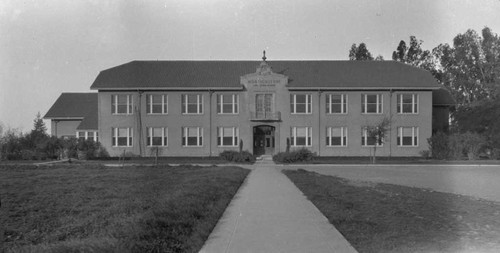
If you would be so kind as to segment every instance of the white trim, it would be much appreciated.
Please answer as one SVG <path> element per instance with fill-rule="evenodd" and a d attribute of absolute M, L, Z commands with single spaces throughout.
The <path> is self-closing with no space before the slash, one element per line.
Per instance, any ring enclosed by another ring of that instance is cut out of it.
<path fill-rule="evenodd" d="M 149 140 L 150 145 L 147 144 L 147 147 L 168 147 L 169 138 L 168 135 L 168 127 L 147 127 L 147 134 L 146 139 L 147 137 L 147 141 L 146 144 Z M 153 137 L 157 137 L 155 136 L 153 136 L 153 129 L 156 129 L 154 128 L 161 129 L 162 134 L 161 137 L 161 145 L 153 145 Z M 165 144 L 165 138 L 167 139 Z"/>
<path fill-rule="evenodd" d="M 328 93 L 327 92 L 325 101 L 328 107 L 328 109 L 326 112 L 327 114 L 342 115 L 340 114 L 344 115 L 348 114 L 348 94 L 346 93 Z M 336 112 L 332 112 L 332 96 L 335 95 L 341 95 L 341 111 L 340 113 Z"/>
<path fill-rule="evenodd" d="M 217 112 L 216 113 L 220 115 L 235 115 L 239 114 L 239 107 L 240 109 L 239 100 L 239 94 L 233 93 L 219 93 L 216 98 L 216 102 L 220 102 L 220 104 L 217 104 L 217 108 Z M 223 97 L 224 96 L 226 95 L 230 95 L 231 96 L 232 104 L 231 102 L 232 108 L 232 112 L 228 113 L 223 111 L 224 106 Z M 220 112 L 218 112 L 219 111 L 220 109 Z"/>
<path fill-rule="evenodd" d="M 361 107 L 361 113 L 364 114 L 383 114 L 383 94 L 381 93 L 363 93 L 361 94 L 362 100 Z M 376 97 L 376 112 L 368 112 L 367 107 L 368 109 L 367 96 L 369 95 L 375 95 Z"/>
<path fill-rule="evenodd" d="M 138 90 L 143 91 L 152 90 L 169 91 L 173 90 L 178 91 L 189 90 L 193 90 L 197 91 L 202 90 L 206 91 L 215 90 L 243 90 L 243 85 L 240 87 L 124 87 L 102 88 L 92 88 L 91 86 L 91 90 L 114 91 L 127 91 L 131 92 L 132 91 L 136 92 Z"/>
<path fill-rule="evenodd" d="M 182 103 L 184 97 L 184 104 L 181 104 L 181 106 L 181 108 L 184 108 L 184 112 L 183 113 L 181 109 L 181 113 L 183 115 L 203 115 L 204 113 L 204 106 L 203 101 L 204 103 L 204 98 L 203 94 L 196 93 L 192 94 L 181 94 L 181 102 Z M 189 95 L 196 95 L 196 113 L 188 112 L 189 105 L 188 98 Z M 201 104 L 201 108 L 200 106 Z"/>
<path fill-rule="evenodd" d="M 133 145 L 133 132 L 131 127 L 113 127 L 112 130 L 112 140 L 116 141 L 114 146 L 112 141 L 112 147 L 132 147 Z M 118 129 L 127 129 L 127 135 L 126 137 L 127 143 L 125 146 L 121 145 L 118 145 L 118 137 L 119 139 L 118 132 L 119 132 Z"/>
<path fill-rule="evenodd" d="M 167 115 L 168 113 L 169 108 L 168 103 L 168 94 L 147 94 L 146 97 L 146 114 L 149 115 Z M 153 96 L 161 96 L 161 101 L 162 99 L 161 106 L 161 112 L 159 113 L 154 113 L 153 110 L 153 105 L 156 103 L 153 103 Z M 149 103 L 149 107 L 148 105 Z"/>
<path fill-rule="evenodd" d="M 132 115 L 133 113 L 133 95 L 131 94 L 112 94 L 111 97 L 112 115 Z M 121 96 L 126 96 L 126 112 L 124 113 L 119 113 L 118 110 L 119 103 L 118 102 L 118 97 Z"/>
<path fill-rule="evenodd" d="M 182 147 L 203 147 L 203 127 L 182 127 L 182 140 L 184 140 L 184 144 L 181 143 Z M 197 144 L 195 145 L 188 145 L 188 137 L 190 137 L 189 134 L 189 129 L 193 129 L 196 128 L 197 135 L 192 137 L 196 137 L 197 139 Z M 201 144 L 200 142 L 201 139 Z"/>
<path fill-rule="evenodd" d="M 347 127 L 343 126 L 327 126 L 327 140 L 328 142 L 326 146 L 329 147 L 347 147 L 348 145 L 348 131 Z M 340 135 L 341 141 L 341 145 L 332 145 L 331 138 L 335 136 L 332 136 L 332 129 L 336 129 L 334 128 L 340 128 L 341 132 L 341 137 Z M 345 143 L 344 140 L 344 136 L 345 138 Z"/>
<path fill-rule="evenodd" d="M 375 145 L 368 145 L 368 144 L 367 127 L 362 127 L 362 137 L 361 135 L 362 141 L 362 147 L 382 147 L 384 146 L 384 142 L 383 139 L 381 144 L 379 144 L 375 139 Z M 363 141 L 364 139 L 364 143 L 363 145 Z"/>
<path fill-rule="evenodd" d="M 292 109 L 291 114 L 312 114 L 312 94 L 308 93 L 293 93 L 289 95 L 293 96 L 292 97 L 291 102 L 293 106 L 293 111 Z M 305 97 L 305 112 L 297 112 L 297 100 L 296 96 L 299 95 L 304 95 Z M 310 107 L 310 111 L 309 109 Z"/>
<path fill-rule="evenodd" d="M 292 127 L 292 131 L 291 136 L 293 143 L 292 147 L 312 147 L 312 127 L 307 126 L 303 126 L 301 127 Z M 300 128 L 305 128 L 306 130 L 306 134 L 305 138 L 306 144 L 304 145 L 297 145 L 297 129 Z"/>
<path fill-rule="evenodd" d="M 397 140 L 399 140 L 399 144 L 396 146 L 401 147 L 419 147 L 420 142 L 419 137 L 419 127 L 401 126 L 402 127 L 398 127 L 397 136 Z M 411 137 L 411 145 L 403 145 L 403 137 L 403 130 L 404 128 L 408 128 L 411 129 L 412 134 Z M 415 136 L 417 140 L 417 144 L 415 144 Z"/>
<path fill-rule="evenodd" d="M 238 147 L 239 141 L 240 140 L 239 135 L 239 128 L 230 126 L 229 127 L 221 126 L 222 127 L 217 127 L 218 131 L 216 132 L 218 133 L 217 138 L 218 141 L 217 146 L 220 147 Z M 232 129 L 232 134 L 231 139 L 232 141 L 232 145 L 224 145 L 223 138 L 225 137 L 224 134 L 224 129 L 228 129 L 228 128 Z M 220 142 L 220 146 L 219 144 Z"/>

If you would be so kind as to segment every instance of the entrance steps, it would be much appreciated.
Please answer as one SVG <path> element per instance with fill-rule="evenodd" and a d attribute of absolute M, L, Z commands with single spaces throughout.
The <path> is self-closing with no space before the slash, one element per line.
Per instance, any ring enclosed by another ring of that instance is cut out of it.
<path fill-rule="evenodd" d="M 274 162 L 272 158 L 272 155 L 263 155 L 256 158 L 256 164 L 261 164 L 259 165 L 266 164 L 274 164 Z"/>

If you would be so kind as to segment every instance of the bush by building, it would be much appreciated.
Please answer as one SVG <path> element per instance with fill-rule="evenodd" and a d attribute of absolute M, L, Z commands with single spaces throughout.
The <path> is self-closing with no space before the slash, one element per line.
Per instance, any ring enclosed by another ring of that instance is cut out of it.
<path fill-rule="evenodd" d="M 251 163 L 255 162 L 255 157 L 250 152 L 246 151 L 237 152 L 237 151 L 226 150 L 226 151 L 221 152 L 219 155 L 222 159 L 227 161 L 241 163 Z"/>
<path fill-rule="evenodd" d="M 439 132 L 428 139 L 430 151 L 432 158 L 437 159 L 447 159 L 460 160 L 466 157 L 470 160 L 478 159 L 481 152 L 486 146 L 487 142 L 483 136 L 477 133 L 468 132 L 462 133 L 457 133 L 448 135 L 441 132 Z"/>
<path fill-rule="evenodd" d="M 281 152 L 273 156 L 273 161 L 274 161 L 278 163 L 288 163 L 305 162 L 313 160 L 314 156 L 314 154 L 309 150 L 305 148 L 300 149 L 289 152 Z"/>

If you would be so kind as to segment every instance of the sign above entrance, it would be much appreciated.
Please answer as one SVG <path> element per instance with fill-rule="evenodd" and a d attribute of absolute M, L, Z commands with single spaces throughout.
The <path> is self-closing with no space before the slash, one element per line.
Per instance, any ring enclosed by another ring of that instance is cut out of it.
<path fill-rule="evenodd" d="M 252 85 L 254 87 L 274 87 L 282 83 L 282 79 L 250 79 L 249 81 L 248 79 L 248 84 Z"/>

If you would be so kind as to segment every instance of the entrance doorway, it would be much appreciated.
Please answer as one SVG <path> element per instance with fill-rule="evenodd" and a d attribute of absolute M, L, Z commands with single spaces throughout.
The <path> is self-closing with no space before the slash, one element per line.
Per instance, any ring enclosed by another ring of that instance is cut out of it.
<path fill-rule="evenodd" d="M 270 155 L 274 154 L 275 144 L 275 127 L 266 125 L 259 126 L 255 126 L 253 129 L 253 142 L 254 144 L 253 149 L 253 153 L 255 156 L 266 155 Z"/>

